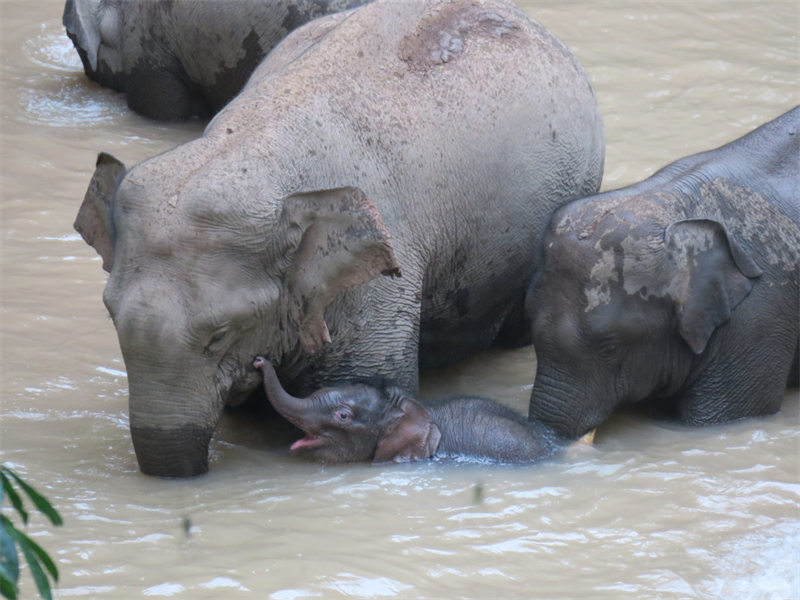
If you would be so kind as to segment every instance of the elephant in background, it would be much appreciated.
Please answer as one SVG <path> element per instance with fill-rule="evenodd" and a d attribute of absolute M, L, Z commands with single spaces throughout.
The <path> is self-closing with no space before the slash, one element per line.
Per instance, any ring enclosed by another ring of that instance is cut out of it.
<path fill-rule="evenodd" d="M 180 120 L 192 117 L 208 118 L 214 115 L 238 93 L 266 54 L 292 30 L 318 17 L 358 6 L 369 0 L 213 0 L 165 2 L 145 0 L 67 0 L 63 15 L 63 24 L 81 59 L 86 75 L 100 85 L 125 93 L 129 107 L 141 115 L 158 120 Z"/>
<path fill-rule="evenodd" d="M 299 451 L 323 463 L 376 462 L 407 462 L 436 457 L 452 457 L 463 456 L 506 463 L 535 462 L 552 456 L 562 447 L 553 431 L 540 423 L 526 420 L 522 415 L 492 400 L 474 397 L 460 397 L 425 403 L 418 401 L 398 388 L 358 384 L 318 390 L 306 398 L 295 398 L 284 390 L 271 363 L 262 357 L 257 357 L 253 365 L 262 371 L 265 391 L 272 406 L 285 418 L 304 432 L 305 436 L 291 445 L 291 451 Z"/>
<path fill-rule="evenodd" d="M 636 185 L 568 203 L 554 214 L 542 244 L 543 254 L 527 298 L 538 364 L 528 417 L 544 422 L 564 437 L 575 438 L 602 423 L 619 404 L 648 400 L 659 410 L 688 424 L 711 424 L 778 412 L 788 378 L 796 385 L 799 314 L 798 284 L 800 263 L 800 107 L 719 148 L 681 159 Z"/>
<path fill-rule="evenodd" d="M 109 275 L 103 299 L 116 329 L 128 375 L 131 434 L 142 472 L 165 476 L 191 476 L 207 471 L 207 448 L 223 407 L 240 403 L 259 387 L 261 376 L 251 363 L 257 354 L 270 359 L 289 391 L 300 396 L 322 387 L 378 378 L 416 395 L 419 368 L 457 361 L 515 332 L 526 331 L 523 304 L 536 244 L 553 210 L 564 201 L 598 191 L 604 160 L 603 128 L 593 89 L 577 60 L 562 43 L 507 0 L 434 0 L 423 2 L 376 1 L 351 11 L 322 17 L 293 32 L 265 58 L 241 93 L 213 119 L 201 137 L 127 169 L 119 160 L 101 154 L 75 227 L 98 252 Z"/>

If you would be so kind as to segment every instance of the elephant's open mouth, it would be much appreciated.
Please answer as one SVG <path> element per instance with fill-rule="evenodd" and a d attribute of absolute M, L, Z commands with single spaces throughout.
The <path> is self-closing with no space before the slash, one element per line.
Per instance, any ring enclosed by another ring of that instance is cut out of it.
<path fill-rule="evenodd" d="M 325 444 L 323 437 L 310 434 L 306 434 L 304 437 L 296 441 L 291 445 L 290 450 L 293 451 L 304 449 L 309 450 L 317 448 Z"/>

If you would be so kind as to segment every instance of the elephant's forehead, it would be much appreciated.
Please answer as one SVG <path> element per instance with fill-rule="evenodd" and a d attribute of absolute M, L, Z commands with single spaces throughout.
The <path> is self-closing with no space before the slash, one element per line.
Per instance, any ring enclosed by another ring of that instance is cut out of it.
<path fill-rule="evenodd" d="M 117 194 L 113 217 L 119 239 L 128 244 L 142 244 L 142 250 L 164 255 L 180 247 L 186 251 L 245 245 L 254 240 L 264 241 L 264 231 L 275 225 L 278 217 L 275 204 L 264 201 L 262 189 L 230 177 L 186 176 L 164 177 L 160 168 L 153 175 L 152 171 L 134 172 L 123 181 Z"/>
<path fill-rule="evenodd" d="M 201 232 L 192 225 L 186 214 L 185 206 L 178 207 L 178 196 L 174 197 L 153 193 L 146 187 L 137 183 L 129 186 L 118 195 L 118 201 L 115 205 L 113 216 L 117 241 L 116 246 L 117 252 L 125 250 L 164 256 L 190 243 L 193 238 L 199 244 Z M 202 240 L 205 247 L 214 242 L 211 238 Z"/>
<path fill-rule="evenodd" d="M 562 274 L 578 284 L 578 293 L 587 312 L 610 303 L 615 289 L 624 289 L 629 293 L 636 293 L 641 287 L 637 273 L 651 273 L 659 253 L 663 248 L 663 235 L 666 218 L 662 199 L 656 194 L 645 196 L 617 192 L 597 196 L 575 203 L 560 212 L 551 230 L 546 249 L 558 264 Z"/>
<path fill-rule="evenodd" d="M 594 239 L 617 235 L 625 235 L 634 230 L 650 224 L 668 222 L 665 202 L 668 198 L 667 194 L 653 193 L 644 195 L 624 190 L 620 190 L 582 199 L 571 204 L 559 211 L 551 229 L 555 234 L 569 236 L 579 240 Z"/>

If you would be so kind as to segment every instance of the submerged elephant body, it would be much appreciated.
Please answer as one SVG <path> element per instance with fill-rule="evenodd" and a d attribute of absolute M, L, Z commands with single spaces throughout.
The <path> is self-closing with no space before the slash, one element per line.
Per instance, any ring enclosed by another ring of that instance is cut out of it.
<path fill-rule="evenodd" d="M 291 446 L 292 451 L 301 451 L 317 460 L 327 463 L 371 462 L 406 462 L 436 457 L 451 457 L 462 456 L 508 463 L 534 462 L 553 456 L 562 447 L 553 431 L 539 423 L 526 421 L 524 417 L 503 405 L 485 398 L 469 397 L 452 398 L 423 404 L 397 388 L 383 388 L 362 384 L 320 389 L 306 398 L 295 398 L 284 391 L 270 362 L 258 356 L 253 365 L 262 370 L 266 394 L 273 407 L 285 418 L 307 434 Z"/>
<path fill-rule="evenodd" d="M 67 0 L 63 16 L 64 26 L 82 61 L 86 75 L 99 84 L 125 93 L 130 108 L 147 117 L 162 120 L 177 120 L 196 116 L 207 118 L 216 113 L 240 91 L 253 71 L 270 50 L 290 32 L 315 18 L 361 5 L 366 0 L 214 0 L 163 2 L 152 0 Z"/>
<path fill-rule="evenodd" d="M 555 213 L 543 242 L 543 257 L 528 296 L 538 363 L 529 416 L 541 420 L 566 437 L 577 437 L 604 421 L 617 405 L 646 399 L 688 424 L 709 424 L 778 411 L 793 363 L 796 371 L 800 300 L 797 293 L 800 264 L 800 107 L 720 148 L 679 160 L 634 186 L 569 203 Z"/>
<path fill-rule="evenodd" d="M 116 327 L 129 378 L 131 431 L 140 467 L 146 473 L 173 476 L 198 474 L 207 470 L 207 446 L 224 405 L 242 401 L 261 381 L 251 361 L 258 353 L 270 359 L 293 394 L 376 376 L 415 393 L 419 366 L 453 361 L 487 346 L 500 335 L 524 331 L 522 307 L 536 242 L 553 208 L 569 199 L 598 191 L 604 156 L 602 127 L 593 91 L 578 62 L 561 43 L 510 3 L 498 0 L 403 2 L 380 0 L 350 12 L 323 17 L 297 30 L 267 56 L 240 95 L 212 120 L 202 137 L 130 168 L 103 154 L 75 225 L 100 254 L 110 275 L 103 298 Z"/>

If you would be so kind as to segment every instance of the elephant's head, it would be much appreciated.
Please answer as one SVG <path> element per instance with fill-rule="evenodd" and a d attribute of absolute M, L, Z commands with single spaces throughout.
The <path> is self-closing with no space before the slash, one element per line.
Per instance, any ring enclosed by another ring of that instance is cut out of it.
<path fill-rule="evenodd" d="M 577 438 L 604 421 L 619 404 L 654 397 L 668 397 L 678 393 L 706 351 L 711 335 L 725 322 L 748 293 L 760 271 L 719 222 L 708 220 L 671 220 L 659 201 L 636 195 L 629 199 L 624 192 L 612 192 L 570 203 L 555 213 L 543 243 L 543 260 L 528 292 L 527 306 L 533 325 L 533 336 L 538 365 L 530 406 L 530 417 L 540 419 L 565 437 Z"/>
<path fill-rule="evenodd" d="M 382 389 L 364 384 L 322 389 L 305 398 L 295 398 L 284 391 L 270 362 L 258 356 L 253 364 L 263 371 L 265 391 L 274 408 L 289 421 L 304 431 L 306 435 L 291 446 L 291 450 L 304 452 L 315 459 L 327 463 L 339 463 L 368 461 L 381 462 L 404 462 L 431 457 L 437 449 L 441 436 L 440 431 L 423 405 L 394 388 Z"/>
<path fill-rule="evenodd" d="M 371 201 L 357 188 L 341 188 L 281 196 L 268 194 L 260 178 L 247 178 L 242 169 L 227 170 L 208 161 L 204 169 L 186 170 L 186 160 L 199 165 L 205 142 L 202 138 L 126 171 L 124 165 L 106 153 L 99 156 L 96 170 L 74 226 L 103 259 L 103 268 L 110 272 L 103 299 L 116 328 L 129 379 L 131 433 L 140 468 L 144 473 L 165 476 L 189 476 L 206 472 L 208 445 L 224 405 L 238 402 L 259 385 L 259 373 L 251 366 L 254 355 L 263 354 L 278 362 L 316 353 L 330 338 L 323 311 L 341 291 L 383 275 L 399 275 L 389 235 Z"/>

